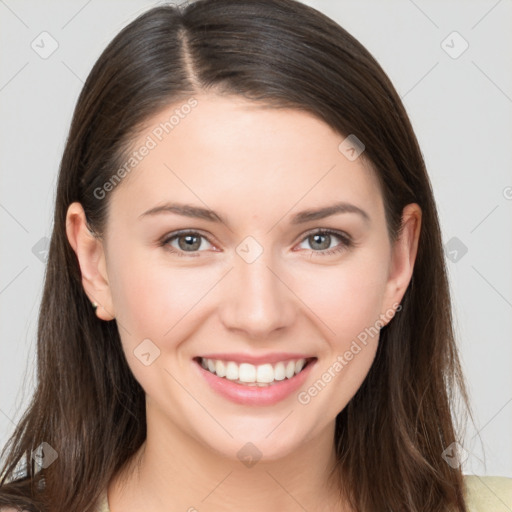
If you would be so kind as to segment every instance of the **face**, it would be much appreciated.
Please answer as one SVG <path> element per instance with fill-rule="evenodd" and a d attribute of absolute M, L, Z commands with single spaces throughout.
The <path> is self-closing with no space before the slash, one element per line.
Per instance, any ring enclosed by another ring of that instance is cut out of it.
<path fill-rule="evenodd" d="M 375 173 L 361 158 L 350 158 L 338 148 L 344 137 L 310 114 L 294 110 L 265 108 L 241 98 L 197 94 L 194 103 L 173 105 L 150 120 L 132 148 L 138 152 L 137 163 L 108 194 L 109 210 L 98 276 L 104 275 L 105 287 L 98 284 L 100 277 L 83 282 L 87 292 L 115 316 L 128 364 L 146 393 L 148 421 L 155 428 L 171 428 L 192 441 L 234 459 L 245 442 L 252 442 L 268 461 L 284 456 L 327 432 L 332 436 L 335 417 L 355 394 L 370 369 L 378 345 L 378 328 L 390 321 L 410 278 L 413 243 L 391 244 L 388 237 L 382 197 Z"/>

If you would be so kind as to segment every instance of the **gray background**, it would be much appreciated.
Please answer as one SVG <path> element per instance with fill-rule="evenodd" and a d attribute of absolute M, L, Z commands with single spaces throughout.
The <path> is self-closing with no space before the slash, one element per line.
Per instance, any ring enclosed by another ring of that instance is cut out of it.
<path fill-rule="evenodd" d="M 389 1 L 310 0 L 306 2 L 335 19 L 373 53 L 390 77 L 404 101 L 425 156 L 439 208 L 453 294 L 457 336 L 477 423 L 469 426 L 462 456 L 464 473 L 512 476 L 512 264 L 512 93 L 511 42 L 512 1 L 508 0 L 454 1 L 401 0 Z M 137 1 L 52 1 L 0 0 L 0 170 L 0 444 L 4 444 L 28 401 L 34 384 L 36 326 L 44 273 L 45 238 L 50 236 L 54 191 L 58 167 L 75 102 L 84 81 L 97 57 L 118 31 L 139 14 L 159 2 Z M 59 47 L 47 57 L 53 43 Z"/>

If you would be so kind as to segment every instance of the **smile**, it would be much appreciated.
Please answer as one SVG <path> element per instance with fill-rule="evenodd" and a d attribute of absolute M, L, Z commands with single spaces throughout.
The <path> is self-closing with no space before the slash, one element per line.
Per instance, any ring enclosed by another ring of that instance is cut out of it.
<path fill-rule="evenodd" d="M 306 358 L 284 361 L 280 361 L 274 364 L 267 363 L 265 364 L 255 365 L 248 363 L 237 363 L 233 361 L 226 361 L 200 357 L 198 361 L 204 369 L 218 376 L 242 385 L 255 386 L 268 386 L 280 381 L 291 378 L 300 373 L 313 358 L 305 359 Z"/>
<path fill-rule="evenodd" d="M 286 355 L 278 356 L 253 358 L 252 363 L 244 362 L 249 358 L 239 355 L 219 355 L 215 359 L 211 353 L 210 357 L 195 357 L 193 361 L 196 370 L 210 389 L 216 394 L 232 402 L 248 406 L 268 406 L 276 404 L 292 396 L 298 389 L 304 385 L 309 374 L 317 361 L 317 357 L 291 357 Z M 237 362 L 233 361 L 235 357 Z"/>

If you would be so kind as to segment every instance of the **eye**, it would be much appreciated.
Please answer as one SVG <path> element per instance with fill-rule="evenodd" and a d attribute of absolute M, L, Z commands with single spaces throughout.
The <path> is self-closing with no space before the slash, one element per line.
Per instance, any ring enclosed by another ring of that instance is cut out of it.
<path fill-rule="evenodd" d="M 196 231 L 184 230 L 169 234 L 158 243 L 167 250 L 179 256 L 199 256 L 199 253 L 214 247 L 208 240 L 206 236 Z M 309 243 L 311 250 L 311 257 L 313 254 L 322 255 L 329 255 L 338 253 L 351 247 L 354 244 L 349 235 L 343 232 L 319 229 L 308 234 L 300 244 Z M 339 244 L 332 245 L 337 239 Z"/>
<path fill-rule="evenodd" d="M 312 249 L 311 255 L 315 254 L 322 255 L 330 255 L 338 253 L 352 246 L 353 242 L 348 234 L 331 230 L 323 230 L 319 229 L 309 234 L 302 240 L 301 244 L 308 243 Z M 337 240 L 341 243 L 333 246 L 331 244 Z"/>
<path fill-rule="evenodd" d="M 160 245 L 175 254 L 182 256 L 186 253 L 191 256 L 196 256 L 198 252 L 203 252 L 199 249 L 205 250 L 206 249 L 205 245 L 208 244 L 213 247 L 204 235 L 195 231 L 180 231 L 171 234 L 165 237 L 161 240 Z"/>

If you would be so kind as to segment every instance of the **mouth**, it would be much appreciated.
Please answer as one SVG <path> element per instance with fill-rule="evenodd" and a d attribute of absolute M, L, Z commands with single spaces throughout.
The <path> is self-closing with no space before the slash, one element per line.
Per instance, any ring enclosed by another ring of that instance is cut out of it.
<path fill-rule="evenodd" d="M 246 362 L 237 362 L 225 359 L 219 359 L 204 357 L 197 357 L 193 359 L 202 369 L 219 378 L 241 386 L 254 387 L 266 387 L 275 386 L 284 383 L 293 379 L 303 372 L 318 359 L 316 357 L 300 358 L 290 358 L 272 363 L 254 364 Z"/>

